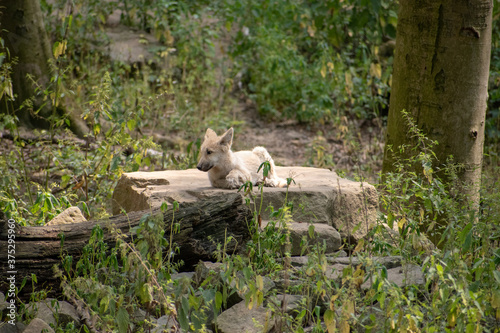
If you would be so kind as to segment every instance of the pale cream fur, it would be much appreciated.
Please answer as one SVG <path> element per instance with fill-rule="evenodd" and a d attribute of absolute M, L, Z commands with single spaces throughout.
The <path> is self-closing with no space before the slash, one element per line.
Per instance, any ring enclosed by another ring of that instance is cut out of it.
<path fill-rule="evenodd" d="M 200 158 L 197 168 L 202 171 L 207 172 L 212 186 L 219 188 L 233 189 L 238 188 L 248 181 L 251 181 L 254 186 L 263 182 L 265 186 L 274 187 L 286 187 L 286 180 L 278 177 L 275 170 L 275 164 L 271 157 L 265 148 L 261 147 L 256 147 L 251 151 L 246 151 L 232 152 L 231 149 L 233 137 L 233 128 L 231 128 L 219 137 L 212 129 L 207 129 L 204 141 L 201 147 Z M 262 163 L 269 160 L 270 168 L 268 176 L 264 179 L 262 169 L 257 172 Z"/>

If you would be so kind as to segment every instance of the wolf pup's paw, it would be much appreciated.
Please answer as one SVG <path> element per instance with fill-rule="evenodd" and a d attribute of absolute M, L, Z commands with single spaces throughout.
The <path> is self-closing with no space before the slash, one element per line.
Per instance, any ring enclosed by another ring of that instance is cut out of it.
<path fill-rule="evenodd" d="M 268 187 L 280 187 L 280 188 L 288 186 L 287 185 L 287 181 L 283 179 L 279 178 L 266 178 L 265 183 L 264 185 Z"/>
<path fill-rule="evenodd" d="M 233 189 L 241 187 L 248 179 L 247 178 L 243 173 L 238 170 L 233 170 L 226 176 L 226 180 L 229 187 Z"/>
<path fill-rule="evenodd" d="M 243 183 L 232 177 L 228 177 L 230 176 L 226 177 L 227 188 L 230 189 L 236 189 L 240 187 Z"/>

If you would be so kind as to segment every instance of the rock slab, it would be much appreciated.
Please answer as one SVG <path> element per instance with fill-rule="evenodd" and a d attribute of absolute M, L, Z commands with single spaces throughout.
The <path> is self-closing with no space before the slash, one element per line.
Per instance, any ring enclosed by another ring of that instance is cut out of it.
<path fill-rule="evenodd" d="M 293 178 L 295 183 L 291 185 L 289 189 L 265 187 L 263 191 L 263 207 L 262 216 L 265 221 L 271 205 L 275 211 L 282 206 L 286 198 L 294 207 L 292 217 L 295 222 L 310 223 L 323 223 L 334 227 L 344 238 L 349 237 L 355 240 L 363 238 L 375 223 L 378 204 L 378 196 L 374 187 L 367 183 L 356 182 L 341 178 L 334 172 L 324 169 L 301 167 L 276 167 L 277 175 L 283 178 Z M 207 174 L 195 169 L 186 170 L 124 173 L 115 188 L 113 196 L 113 214 L 149 209 L 151 207 L 158 207 L 165 201 L 169 203 L 176 201 L 180 203 L 192 202 L 221 193 L 235 193 L 236 190 L 217 189 L 210 185 Z M 254 188 L 255 202 L 260 204 L 260 192 Z"/>
<path fill-rule="evenodd" d="M 74 223 L 78 223 L 87 221 L 78 207 L 73 206 L 68 208 L 59 214 L 46 224 L 47 226 L 58 225 Z"/>
<path fill-rule="evenodd" d="M 261 306 L 250 310 L 246 306 L 244 300 L 223 312 L 218 316 L 216 325 L 218 329 L 217 331 L 223 333 L 234 333 L 238 332 L 245 333 L 267 333 L 273 328 L 274 322 L 271 311 Z"/>

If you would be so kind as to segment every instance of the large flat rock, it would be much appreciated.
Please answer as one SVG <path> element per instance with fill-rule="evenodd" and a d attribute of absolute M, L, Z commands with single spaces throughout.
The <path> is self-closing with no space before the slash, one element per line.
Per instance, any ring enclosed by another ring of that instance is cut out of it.
<path fill-rule="evenodd" d="M 280 177 L 285 178 L 292 177 L 296 183 L 291 185 L 288 192 L 288 200 L 293 202 L 293 218 L 294 222 L 319 223 L 324 223 L 332 226 L 337 229 L 344 238 L 350 236 L 355 240 L 364 237 L 370 228 L 375 222 L 378 203 L 378 196 L 374 187 L 367 183 L 355 182 L 338 177 L 336 173 L 326 169 L 299 167 L 277 167 L 277 172 Z M 218 194 L 238 191 L 214 188 L 210 185 L 207 174 L 196 169 L 176 171 L 136 172 L 123 174 L 114 191 L 113 198 L 113 214 L 142 210 L 160 206 L 165 201 L 171 203 L 175 201 L 180 203 L 191 202 Z M 286 196 L 287 188 L 274 188 L 264 187 L 263 209 L 272 206 L 276 209 L 282 206 Z M 255 186 L 256 203 L 260 203 L 260 193 Z M 261 215 L 265 220 L 269 213 L 265 212 Z"/>

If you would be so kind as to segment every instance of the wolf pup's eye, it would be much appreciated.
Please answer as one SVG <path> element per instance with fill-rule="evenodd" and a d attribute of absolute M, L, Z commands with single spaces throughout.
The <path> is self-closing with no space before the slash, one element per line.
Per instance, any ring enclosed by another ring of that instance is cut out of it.
<path fill-rule="evenodd" d="M 206 150 L 208 151 L 206 151 L 208 155 L 212 154 L 213 151 L 209 149 Z"/>

